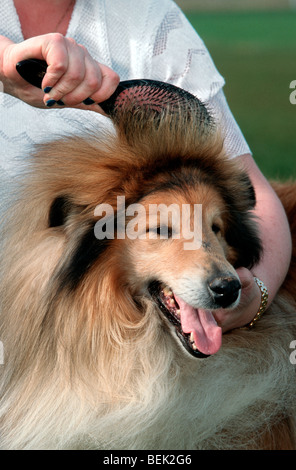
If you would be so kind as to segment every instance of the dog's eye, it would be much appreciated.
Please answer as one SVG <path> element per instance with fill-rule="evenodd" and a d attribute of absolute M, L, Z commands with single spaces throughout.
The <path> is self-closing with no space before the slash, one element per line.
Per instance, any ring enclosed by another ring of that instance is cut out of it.
<path fill-rule="evenodd" d="M 217 224 L 212 224 L 212 231 L 216 234 L 220 233 L 221 229 L 220 228 Z"/>
<path fill-rule="evenodd" d="M 173 230 L 172 227 L 165 226 L 165 225 L 155 227 L 147 229 L 147 233 L 154 234 L 155 236 L 155 234 L 163 239 L 167 239 L 172 237 Z M 152 234 L 152 238 L 154 238 L 153 236 Z"/>

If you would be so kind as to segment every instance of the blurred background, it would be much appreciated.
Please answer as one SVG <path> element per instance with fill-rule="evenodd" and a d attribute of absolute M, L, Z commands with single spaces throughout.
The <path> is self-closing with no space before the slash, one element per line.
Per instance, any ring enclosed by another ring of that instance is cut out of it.
<path fill-rule="evenodd" d="M 296 178 L 296 104 L 291 104 L 290 99 L 291 92 L 290 83 L 296 79 L 296 0 L 176 0 L 178 4 L 204 41 L 219 71 L 227 81 L 224 90 L 231 109 L 251 148 L 256 162 L 267 177 L 279 179 Z"/>

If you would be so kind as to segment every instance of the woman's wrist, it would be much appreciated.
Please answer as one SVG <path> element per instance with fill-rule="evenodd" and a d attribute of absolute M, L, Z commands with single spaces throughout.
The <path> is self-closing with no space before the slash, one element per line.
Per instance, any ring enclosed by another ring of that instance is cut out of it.
<path fill-rule="evenodd" d="M 244 328 L 249 329 L 253 328 L 262 316 L 266 310 L 268 306 L 268 296 L 269 298 L 268 290 L 264 283 L 258 277 L 254 277 L 254 280 L 260 290 L 261 299 L 259 308 L 251 321 L 240 329 Z"/>

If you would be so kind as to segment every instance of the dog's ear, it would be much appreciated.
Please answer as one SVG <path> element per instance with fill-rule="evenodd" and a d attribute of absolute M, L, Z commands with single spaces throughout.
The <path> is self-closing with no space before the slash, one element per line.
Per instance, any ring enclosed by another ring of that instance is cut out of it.
<path fill-rule="evenodd" d="M 111 240 L 106 232 L 106 237 L 101 239 L 97 236 L 95 228 L 96 220 L 92 218 L 86 218 L 88 211 L 83 216 L 82 212 L 86 209 L 86 206 L 77 204 L 69 195 L 60 195 L 55 198 L 50 207 L 48 217 L 48 227 L 66 229 L 72 232 L 70 252 L 64 252 L 62 263 L 57 269 L 56 278 L 59 282 L 59 288 L 67 288 L 74 291 L 83 277 L 109 246 Z M 73 230 L 79 226 L 79 221 L 83 221 L 79 230 Z M 114 223 L 117 228 L 116 219 Z M 78 215 L 78 219 L 74 216 Z"/>
<path fill-rule="evenodd" d="M 237 206 L 240 211 L 249 211 L 255 208 L 256 202 L 256 197 L 255 190 L 251 181 L 248 175 L 244 170 L 242 173 L 237 175 L 237 183 L 235 186 L 235 201 Z"/>
<path fill-rule="evenodd" d="M 253 210 L 256 205 L 256 196 L 254 188 L 248 174 L 243 170 L 237 171 L 229 178 L 228 182 L 224 181 L 224 187 L 221 192 L 222 198 L 223 196 L 229 211 L 225 212 L 226 228 L 225 238 L 227 242 L 234 250 L 235 255 L 232 255 L 231 262 L 235 267 L 242 267 L 250 268 L 257 263 L 261 258 L 263 249 L 259 231 L 258 222 Z M 219 178 L 217 173 L 217 182 Z M 221 176 L 223 178 L 223 170 Z"/>
<path fill-rule="evenodd" d="M 248 175 L 246 174 L 245 173 L 243 177 L 245 184 L 245 186 L 246 200 L 249 207 L 249 210 L 254 208 L 256 204 L 256 196 L 254 187 Z"/>
<path fill-rule="evenodd" d="M 260 238 L 256 220 L 247 213 L 237 213 L 232 218 L 231 226 L 226 234 L 226 242 L 235 250 L 236 254 L 234 264 L 235 268 L 241 267 L 245 267 L 249 269 L 259 262 L 262 255 L 262 243 Z"/>
<path fill-rule="evenodd" d="M 69 211 L 69 204 L 68 200 L 69 199 L 64 196 L 58 196 L 52 203 L 49 211 L 48 220 L 48 225 L 51 229 L 51 227 L 56 227 L 64 225 L 65 222 Z"/>
<path fill-rule="evenodd" d="M 243 266 L 249 268 L 256 264 L 261 258 L 263 249 L 261 240 L 259 234 L 259 229 L 256 218 L 252 211 L 256 204 L 256 197 L 254 188 L 247 174 L 243 173 L 237 182 L 237 195 L 233 200 L 231 206 L 232 210 L 230 212 L 231 220 L 229 224 L 229 230 L 226 237 L 227 241 L 235 250 L 237 254 L 237 258 L 235 263 L 235 267 L 239 267 Z"/>
<path fill-rule="evenodd" d="M 83 235 L 77 240 L 77 244 L 73 248 L 70 256 L 66 258 L 64 263 L 58 274 L 60 287 L 67 288 L 70 290 L 74 290 L 78 285 L 85 275 L 104 253 L 110 244 L 110 240 L 106 238 L 99 240 L 94 236 L 94 225 L 90 223 Z"/>
<path fill-rule="evenodd" d="M 61 227 L 65 225 L 70 215 L 73 214 L 81 213 L 85 206 L 74 203 L 71 198 L 67 195 L 60 195 L 55 198 L 51 204 L 49 211 L 48 218 L 48 225 L 50 228 L 57 227 Z"/>
<path fill-rule="evenodd" d="M 59 196 L 55 198 L 55 199 L 52 203 L 49 211 L 48 220 L 48 226 L 51 227 L 57 227 L 62 226 L 66 223 L 67 217 L 71 211 L 72 205 L 70 201 L 70 198 L 66 196 Z"/>

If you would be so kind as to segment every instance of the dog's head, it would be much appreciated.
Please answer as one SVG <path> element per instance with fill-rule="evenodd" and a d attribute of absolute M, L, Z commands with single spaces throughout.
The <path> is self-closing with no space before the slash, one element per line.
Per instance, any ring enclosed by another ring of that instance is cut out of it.
<path fill-rule="evenodd" d="M 94 133 L 84 137 L 69 137 L 40 146 L 34 156 L 32 175 L 28 178 L 18 214 L 20 233 L 14 235 L 14 240 L 22 238 L 17 256 L 24 257 L 23 253 L 30 250 L 31 259 L 39 257 L 38 270 L 34 264 L 31 274 L 28 262 L 16 265 L 14 276 L 24 277 L 24 284 L 33 277 L 31 284 L 44 303 L 42 325 L 43 331 L 54 322 L 61 322 L 67 330 L 67 316 L 62 314 L 61 305 L 69 309 L 70 299 L 75 299 L 75 309 L 85 309 L 90 318 L 88 323 L 93 329 L 96 322 L 112 323 L 121 334 L 127 324 L 130 332 L 133 320 L 138 321 L 145 313 L 144 305 L 154 304 L 154 313 L 159 316 L 161 325 L 180 339 L 183 346 L 196 358 L 216 352 L 221 345 L 221 331 L 211 312 L 216 309 L 236 307 L 240 297 L 240 284 L 235 268 L 241 266 L 249 267 L 259 259 L 261 249 L 251 212 L 255 204 L 254 192 L 248 176 L 234 162 L 227 159 L 223 152 L 223 140 L 205 106 L 193 97 L 184 97 L 162 108 L 158 101 L 150 106 L 146 96 L 144 103 L 129 90 L 125 95 L 124 106 L 118 106 L 113 116 L 117 134 L 100 138 Z M 59 304 L 60 314 L 55 313 Z M 86 322 L 78 315 L 79 321 Z"/>
<path fill-rule="evenodd" d="M 212 311 L 219 308 L 233 308 L 239 303 L 241 286 L 234 267 L 249 267 L 259 259 L 260 246 L 251 212 L 255 204 L 254 192 L 248 176 L 224 155 L 222 139 L 205 107 L 197 99 L 162 110 L 136 104 L 130 100 L 113 115 L 118 135 L 101 141 L 93 134 L 86 139 L 72 138 L 44 146 L 37 156 L 37 170 L 42 176 L 48 196 L 48 231 L 62 233 L 69 245 L 65 250 L 55 271 L 55 275 L 60 290 L 74 291 L 95 277 L 112 258 L 114 265 L 111 269 L 116 272 L 111 289 L 116 287 L 132 300 L 139 310 L 144 298 L 152 299 L 167 325 L 176 332 L 184 347 L 194 356 L 199 357 L 217 352 L 221 344 L 221 330 L 215 321 Z"/>

